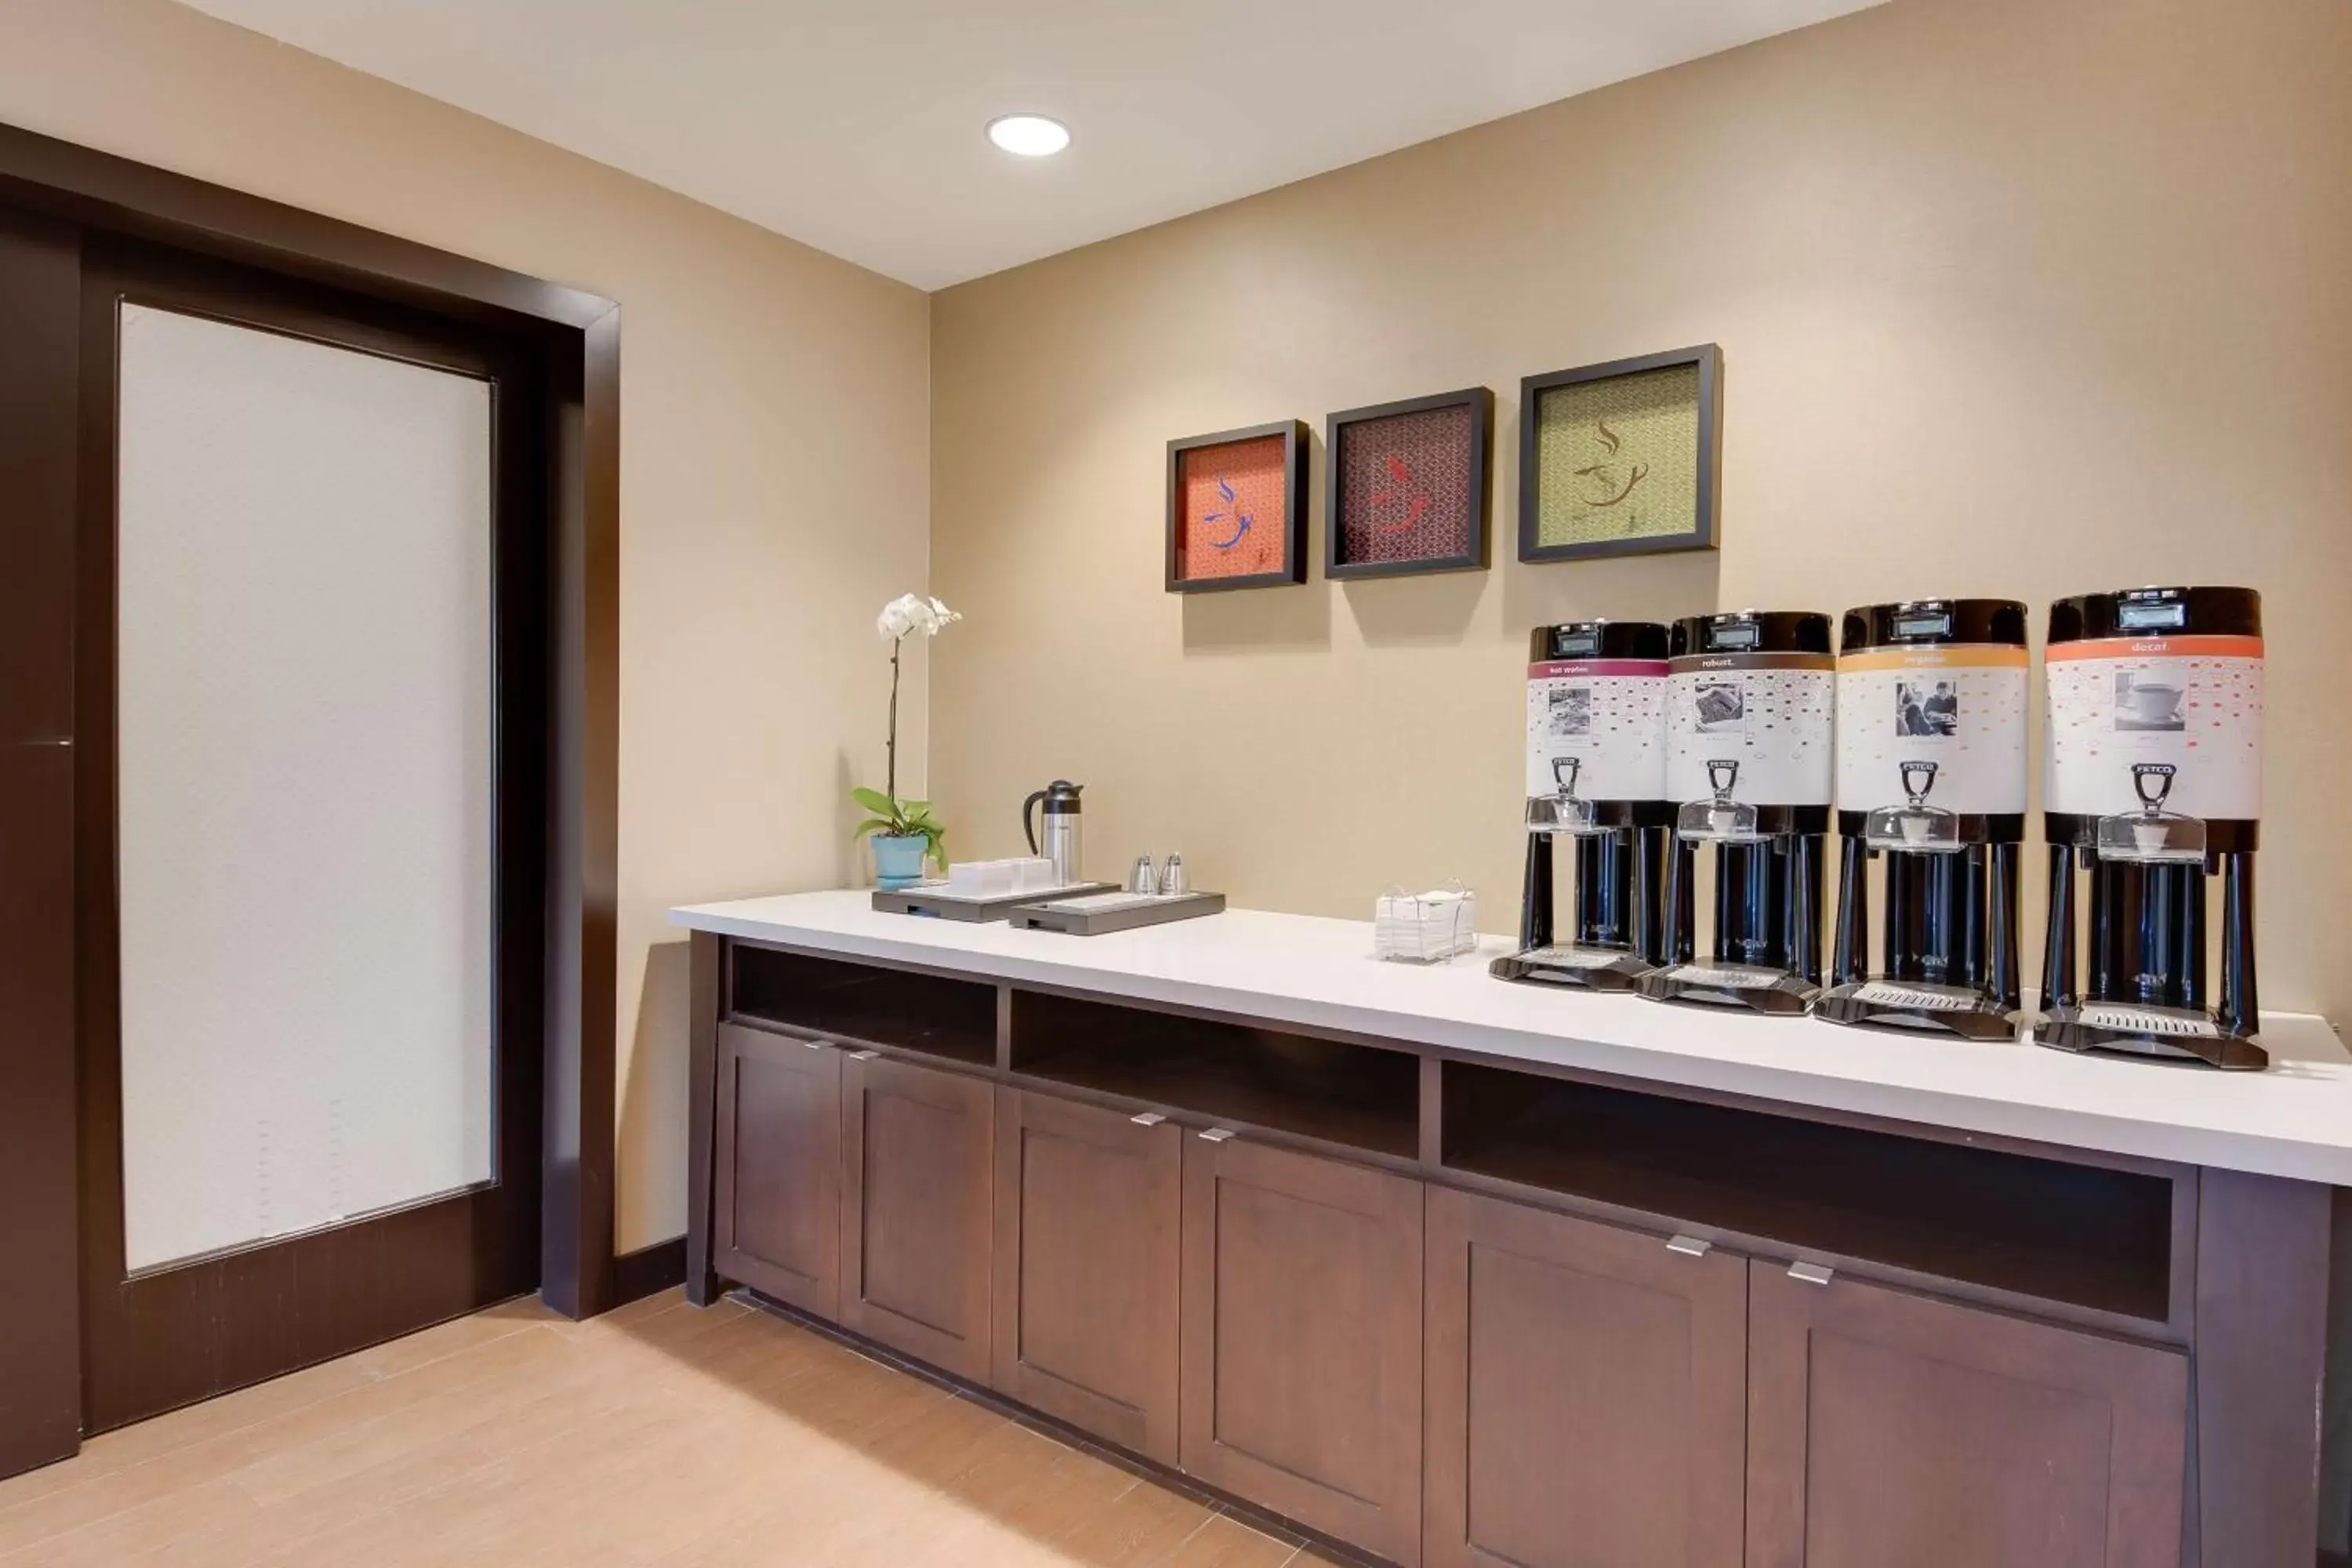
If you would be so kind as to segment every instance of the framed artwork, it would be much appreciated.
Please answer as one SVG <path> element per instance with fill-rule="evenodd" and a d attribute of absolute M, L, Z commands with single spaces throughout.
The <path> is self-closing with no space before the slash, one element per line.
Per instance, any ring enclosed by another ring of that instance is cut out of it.
<path fill-rule="evenodd" d="M 1306 580 L 1306 467 L 1309 436 L 1304 422 L 1293 420 L 1170 441 L 1168 446 L 1166 586 L 1170 592 L 1195 592 L 1299 584 Z"/>
<path fill-rule="evenodd" d="M 1488 490 L 1493 392 L 1481 387 L 1331 414 L 1327 424 L 1326 574 L 1335 579 L 1484 569 L 1488 563 Z"/>
<path fill-rule="evenodd" d="M 1713 548 L 1717 544 L 1720 455 L 1720 350 L 1707 345 L 1526 378 L 1521 384 L 1519 560 L 1538 562 Z"/>

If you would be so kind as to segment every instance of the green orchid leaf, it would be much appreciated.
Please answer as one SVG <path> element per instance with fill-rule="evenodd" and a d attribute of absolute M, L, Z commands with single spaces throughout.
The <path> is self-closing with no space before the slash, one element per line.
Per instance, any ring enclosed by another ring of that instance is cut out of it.
<path fill-rule="evenodd" d="M 888 836 L 898 834 L 898 825 L 886 819 L 878 818 L 868 818 L 858 825 L 852 832 L 853 841 L 870 833 L 879 833 Z"/>
<path fill-rule="evenodd" d="M 863 787 L 853 787 L 849 793 L 855 802 L 877 816 L 894 819 L 898 814 L 898 806 L 886 794 Z"/>

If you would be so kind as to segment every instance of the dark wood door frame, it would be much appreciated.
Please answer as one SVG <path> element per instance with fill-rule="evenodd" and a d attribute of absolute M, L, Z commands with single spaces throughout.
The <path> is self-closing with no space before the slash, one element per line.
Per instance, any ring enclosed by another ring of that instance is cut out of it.
<path fill-rule="evenodd" d="M 547 515 L 552 584 L 547 809 L 541 1290 L 552 1309 L 578 1318 L 611 1305 L 614 1093 L 620 308 L 608 299 L 13 127 L 0 126 L 0 281 L 27 290 L 0 369 L 0 1249 L 11 1283 L 0 1296 L 0 1476 L 73 1453 L 81 1426 L 78 1275 L 58 1238 L 79 1234 L 79 1188 L 69 1106 L 79 1066 L 71 996 L 72 898 L 57 899 L 40 847 L 72 842 L 70 689 L 76 440 L 54 422 L 58 371 L 75 366 L 74 309 L 61 291 L 85 231 L 142 239 L 520 336 L 537 346 L 547 388 Z"/>

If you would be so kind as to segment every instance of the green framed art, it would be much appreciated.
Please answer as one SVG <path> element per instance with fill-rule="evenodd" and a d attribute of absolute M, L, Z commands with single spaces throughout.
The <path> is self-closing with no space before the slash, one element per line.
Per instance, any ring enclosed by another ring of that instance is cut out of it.
<path fill-rule="evenodd" d="M 1720 350 L 1706 345 L 1529 377 L 1521 382 L 1519 559 L 1527 563 L 1714 548 L 1717 543 L 1720 455 Z"/>

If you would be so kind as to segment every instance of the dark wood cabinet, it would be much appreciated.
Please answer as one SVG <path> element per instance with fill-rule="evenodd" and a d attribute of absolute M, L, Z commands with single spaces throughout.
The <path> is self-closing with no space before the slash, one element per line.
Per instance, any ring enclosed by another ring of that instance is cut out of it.
<path fill-rule="evenodd" d="M 843 1052 L 826 1044 L 723 1025 L 718 1029 L 715 1131 L 714 1266 L 720 1273 L 788 1304 L 828 1319 L 838 1315 Z"/>
<path fill-rule="evenodd" d="M 1178 1464 L 1178 1328 L 1182 1131 L 1172 1122 L 1003 1088 L 997 1090 L 992 1387 L 1009 1397 L 1169 1466 Z"/>
<path fill-rule="evenodd" d="M 1423 1184 L 1404 1175 L 1238 1140 L 1184 1139 L 1181 1443 L 1182 1468 L 1203 1481 L 1411 1568 L 1421 1555 Z"/>
<path fill-rule="evenodd" d="M 1948 1568 L 2177 1568 L 2181 1557 L 2188 1383 L 2185 1355 L 1837 1278 L 1816 1286 L 1759 1261 L 1750 1270 L 1748 1568 L 1880 1568 L 1901 1563 Z"/>
<path fill-rule="evenodd" d="M 1747 1260 L 1726 1253 L 1670 1251 L 1665 1239 L 1442 1187 L 1428 1192 L 1425 1568 L 1738 1568 L 1742 1562 L 1748 1280 Z"/>
<path fill-rule="evenodd" d="M 994 1108 L 992 1086 L 982 1079 L 861 1051 L 845 1054 L 842 1063 L 841 1287 L 838 1320 L 842 1326 L 972 1382 L 985 1384 L 990 1372 L 991 1246 Z"/>

